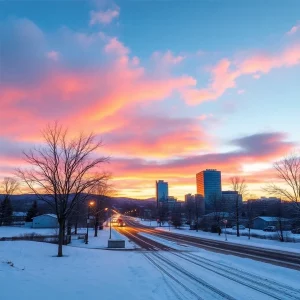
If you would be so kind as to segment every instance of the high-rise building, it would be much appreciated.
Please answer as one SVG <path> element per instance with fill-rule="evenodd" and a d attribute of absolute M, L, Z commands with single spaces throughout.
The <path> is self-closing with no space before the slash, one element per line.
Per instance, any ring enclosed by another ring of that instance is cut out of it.
<path fill-rule="evenodd" d="M 158 180 L 157 182 L 156 180 L 156 195 L 157 207 L 159 203 L 160 202 L 164 202 L 168 201 L 168 196 L 169 198 L 168 191 L 168 183 L 162 180 Z"/>
<path fill-rule="evenodd" d="M 227 212 L 234 212 L 236 209 L 236 204 L 237 200 L 238 202 L 239 207 L 242 207 L 243 202 L 243 198 L 241 194 L 240 194 L 236 191 L 222 191 L 222 209 Z"/>
<path fill-rule="evenodd" d="M 198 194 L 203 195 L 205 203 L 205 208 L 206 212 L 210 212 L 211 211 L 212 203 L 214 199 L 221 198 L 222 194 L 221 187 L 221 172 L 216 170 L 217 169 L 207 169 L 205 170 L 200 172 L 196 174 L 197 195 Z"/>

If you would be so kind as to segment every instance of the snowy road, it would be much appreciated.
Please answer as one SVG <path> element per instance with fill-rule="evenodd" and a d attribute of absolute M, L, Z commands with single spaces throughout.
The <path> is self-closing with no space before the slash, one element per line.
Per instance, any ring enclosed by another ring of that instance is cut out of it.
<path fill-rule="evenodd" d="M 286 299 L 291 299 L 295 300 L 300 299 L 300 289 L 270 278 L 252 273 L 246 270 L 233 267 L 227 265 L 208 258 L 199 256 L 199 242 L 194 238 L 158 231 L 147 228 L 129 220 L 127 220 L 128 227 L 118 229 L 120 232 L 139 245 L 143 250 L 146 257 L 161 273 L 165 278 L 168 285 L 173 294 L 176 299 Z M 290 261 L 278 262 L 279 264 L 291 267 L 296 269 L 300 267 L 297 263 L 298 255 L 291 255 Z M 239 256 L 250 257 L 256 256 L 256 251 L 261 252 L 265 251 L 261 249 L 252 249 L 251 255 L 238 252 Z M 216 243 L 212 245 L 208 243 L 208 247 L 205 243 L 204 248 L 220 252 L 220 248 L 216 247 Z M 269 257 L 271 262 L 276 262 L 277 256 Z M 235 254 L 236 250 L 232 250 L 224 248 L 231 254 Z M 266 261 L 264 257 L 254 258 Z M 218 285 L 214 284 L 218 281 Z"/>
<path fill-rule="evenodd" d="M 183 243 L 187 245 L 204 248 L 205 249 L 221 253 L 236 255 L 253 259 L 286 267 L 291 268 L 296 270 L 300 270 L 300 256 L 299 254 L 282 251 L 270 250 L 249 246 L 240 245 L 231 243 L 205 239 L 200 238 L 181 234 L 156 230 L 140 224 L 129 219 L 125 220 L 129 226 L 127 230 L 135 231 L 135 233 L 142 232 L 146 233 L 172 241 Z"/>

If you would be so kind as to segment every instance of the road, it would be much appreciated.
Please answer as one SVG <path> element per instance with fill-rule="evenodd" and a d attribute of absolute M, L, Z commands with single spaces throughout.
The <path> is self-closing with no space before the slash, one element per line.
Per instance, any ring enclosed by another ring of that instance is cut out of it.
<path fill-rule="evenodd" d="M 241 257 L 248 258 L 273 264 L 297 270 L 300 270 L 300 255 L 295 253 L 266 249 L 250 246 L 241 245 L 232 243 L 213 240 L 185 235 L 172 232 L 167 232 L 151 228 L 152 227 L 145 226 L 138 223 L 127 217 L 126 222 L 127 226 L 126 229 L 121 229 L 122 233 L 128 237 L 142 248 L 149 250 L 150 244 L 152 244 L 156 250 L 173 250 L 163 244 L 160 244 L 138 234 L 141 233 L 146 233 L 166 240 L 201 248 L 211 251 L 218 252 L 223 254 L 236 255 Z"/>
<path fill-rule="evenodd" d="M 195 254 L 195 252 L 179 250 L 178 244 L 202 248 L 212 251 L 241 256 L 285 266 L 291 268 L 300 270 L 300 256 L 291 254 L 283 255 L 282 252 L 270 251 L 253 247 L 248 248 L 239 245 L 216 241 L 203 239 L 170 232 L 165 232 L 142 225 L 126 217 L 126 227 L 114 227 L 121 233 L 125 235 L 131 240 L 141 247 L 141 251 L 149 261 L 164 275 L 165 281 L 173 295 L 172 299 L 282 299 L 300 299 L 300 290 L 274 280 L 253 274 Z"/>

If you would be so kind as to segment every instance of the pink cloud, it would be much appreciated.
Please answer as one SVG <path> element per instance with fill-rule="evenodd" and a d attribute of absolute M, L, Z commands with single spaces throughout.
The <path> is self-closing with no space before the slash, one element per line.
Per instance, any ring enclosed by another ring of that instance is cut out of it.
<path fill-rule="evenodd" d="M 168 65 L 175 65 L 181 63 L 185 58 L 186 57 L 182 55 L 178 55 L 176 56 L 169 50 L 164 53 L 158 52 L 158 51 L 153 53 L 152 57 L 156 62 L 161 63 Z"/>
<path fill-rule="evenodd" d="M 215 100 L 224 94 L 228 89 L 235 88 L 237 78 L 246 75 L 251 75 L 255 78 L 258 79 L 261 74 L 265 74 L 276 68 L 287 67 L 291 67 L 300 63 L 300 44 L 295 44 L 287 47 L 279 53 L 274 54 L 264 53 L 255 54 L 238 61 L 231 61 L 228 59 L 224 59 L 218 62 L 214 67 L 210 68 L 211 78 L 211 82 L 206 88 L 198 89 L 195 88 L 182 91 L 183 97 L 188 104 L 193 105 L 197 105 L 205 101 Z"/>
<path fill-rule="evenodd" d="M 59 57 L 59 53 L 56 51 L 49 51 L 51 52 L 47 52 L 46 55 L 49 59 L 54 61 L 58 61 Z"/>
<path fill-rule="evenodd" d="M 118 17 L 120 12 L 119 7 L 118 7 L 114 9 L 109 9 L 105 11 L 98 11 L 100 12 L 92 11 L 90 13 L 90 25 L 94 25 L 99 23 L 102 24 L 110 24 L 113 20 L 114 19 Z"/>
<path fill-rule="evenodd" d="M 296 34 L 300 29 L 300 25 L 296 25 L 292 27 L 286 34 L 290 36 Z"/>
<path fill-rule="evenodd" d="M 120 56 L 127 56 L 129 53 L 129 49 L 121 42 L 115 37 L 111 38 L 110 38 L 107 44 L 106 44 L 104 49 L 106 53 L 112 53 L 116 54 Z"/>

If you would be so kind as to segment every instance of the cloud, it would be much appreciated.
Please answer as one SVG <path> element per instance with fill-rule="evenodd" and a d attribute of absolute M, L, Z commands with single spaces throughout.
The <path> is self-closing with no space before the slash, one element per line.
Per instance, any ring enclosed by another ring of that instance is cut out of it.
<path fill-rule="evenodd" d="M 112 37 L 114 38 L 110 38 L 107 44 L 106 44 L 104 49 L 106 53 L 112 53 L 116 54 L 120 56 L 126 56 L 129 54 L 129 50 L 128 48 L 124 46 L 124 44 L 119 41 L 116 37 Z"/>
<path fill-rule="evenodd" d="M 263 74 L 269 73 L 272 69 L 284 67 L 291 67 L 300 64 L 300 44 L 294 44 L 288 46 L 280 52 L 275 54 L 269 53 L 257 53 L 236 61 L 232 61 L 226 58 L 221 60 L 214 66 L 210 68 L 211 80 L 210 84 L 206 88 L 196 89 L 187 89 L 182 92 L 182 96 L 189 105 L 197 105 L 203 102 L 208 101 L 215 100 L 222 96 L 227 90 L 236 87 L 236 81 L 239 77 L 247 75 L 252 75 L 256 80 Z"/>
<path fill-rule="evenodd" d="M 90 25 L 101 24 L 110 24 L 113 20 L 119 16 L 120 11 L 119 7 L 114 8 L 116 9 L 109 9 L 105 11 L 101 11 L 95 12 L 97 11 L 91 11 L 90 14 Z"/>
<path fill-rule="evenodd" d="M 51 52 L 47 52 L 46 55 L 49 59 L 54 61 L 58 61 L 59 57 L 59 53 L 56 51 L 49 51 Z"/>
<path fill-rule="evenodd" d="M 231 141 L 232 144 L 237 146 L 243 149 L 243 154 L 249 154 L 255 156 L 269 157 L 275 153 L 286 153 L 296 145 L 290 142 L 286 142 L 287 134 L 279 132 L 272 132 L 270 133 L 264 133 L 256 134 L 237 139 Z"/>
<path fill-rule="evenodd" d="M 175 65 L 181 63 L 185 58 L 185 56 L 183 55 L 179 55 L 175 56 L 172 52 L 172 51 L 169 50 L 163 53 L 158 51 L 157 51 L 152 54 L 152 58 L 156 63 L 168 65 Z"/>
<path fill-rule="evenodd" d="M 300 25 L 296 25 L 292 27 L 286 34 L 290 36 L 291 36 L 297 33 L 300 29 Z"/>
<path fill-rule="evenodd" d="M 220 170 L 225 174 L 240 174 L 242 171 L 242 167 L 244 163 L 270 162 L 279 158 L 287 152 L 292 150 L 295 145 L 294 143 L 286 141 L 286 135 L 282 133 L 261 133 L 236 139 L 230 142 L 238 147 L 236 150 L 220 153 L 210 153 L 199 155 L 191 155 L 178 158 L 161 161 L 162 160 L 147 160 L 132 158 L 117 158 L 112 161 L 112 169 L 118 169 L 118 176 L 134 176 L 137 178 L 142 177 L 146 180 L 148 178 L 156 178 L 158 173 L 161 177 L 172 178 L 194 178 L 189 182 L 194 183 L 195 174 L 200 171 L 207 168 L 215 168 Z"/>
<path fill-rule="evenodd" d="M 31 21 L 25 18 L 19 19 L 12 18 L 0 23 L 0 56 L 1 68 L 0 70 L 1 84 L 13 84 L 17 82 L 19 85 L 36 84 L 42 77 L 45 70 L 48 71 L 49 66 L 45 57 L 47 46 L 46 38 L 40 28 Z"/>
<path fill-rule="evenodd" d="M 166 158 L 172 156 L 188 154 L 210 149 L 210 139 L 207 133 L 201 128 L 197 119 L 189 118 L 178 118 L 163 115 L 141 114 L 130 112 L 130 108 L 126 111 L 122 111 L 118 117 L 107 118 L 102 122 L 117 124 L 119 125 L 102 136 L 106 142 L 108 151 L 114 155 L 124 156 L 125 155 L 129 157 L 138 155 L 142 156 Z M 122 119 L 122 115 L 127 116 Z M 133 153 L 131 149 L 135 149 Z"/>

